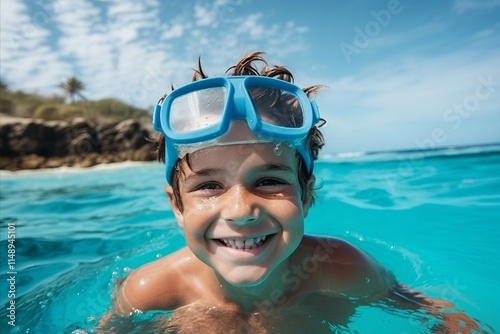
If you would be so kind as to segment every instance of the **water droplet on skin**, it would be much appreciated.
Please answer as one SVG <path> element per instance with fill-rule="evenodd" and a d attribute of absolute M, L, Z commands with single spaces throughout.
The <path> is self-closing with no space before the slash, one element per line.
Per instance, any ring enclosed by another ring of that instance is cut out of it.
<path fill-rule="evenodd" d="M 281 143 L 277 143 L 274 149 L 274 153 L 276 156 L 280 156 L 282 154 L 282 150 Z"/>
<path fill-rule="evenodd" d="M 133 308 L 133 309 L 132 313 L 136 315 L 137 315 L 143 314 L 143 311 Z"/>
<path fill-rule="evenodd" d="M 218 310 L 216 306 L 212 306 L 208 308 L 206 312 L 208 314 L 209 314 L 217 312 L 217 310 Z"/>

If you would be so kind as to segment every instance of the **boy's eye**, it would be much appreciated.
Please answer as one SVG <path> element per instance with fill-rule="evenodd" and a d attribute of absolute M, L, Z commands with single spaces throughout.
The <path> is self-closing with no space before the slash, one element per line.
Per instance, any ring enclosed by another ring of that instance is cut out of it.
<path fill-rule="evenodd" d="M 212 191 L 222 189 L 222 186 L 219 184 L 215 182 L 207 182 L 198 186 L 193 190 L 196 191 Z"/>
<path fill-rule="evenodd" d="M 287 184 L 285 181 L 277 179 L 271 178 L 267 178 L 258 181 L 257 186 L 262 187 L 274 187 Z"/>

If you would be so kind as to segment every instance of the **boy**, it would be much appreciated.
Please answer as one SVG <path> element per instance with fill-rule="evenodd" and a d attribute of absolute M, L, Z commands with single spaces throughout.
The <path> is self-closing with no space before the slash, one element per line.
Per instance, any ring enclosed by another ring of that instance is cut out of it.
<path fill-rule="evenodd" d="M 453 306 L 445 301 L 431 299 L 409 290 L 397 283 L 392 275 L 362 251 L 342 240 L 304 235 L 304 219 L 314 201 L 314 186 L 313 163 L 323 145 L 323 137 L 318 127 L 323 124 L 316 105 L 307 98 L 318 90 L 318 85 L 301 90 L 292 84 L 293 75 L 285 67 L 268 67 L 260 51 L 245 57 L 229 70 L 230 76 L 207 79 L 200 65 L 194 76 L 194 82 L 174 90 L 157 105 L 153 118 L 154 128 L 164 134 L 159 141 L 159 155 L 166 163 L 167 195 L 178 223 L 185 235 L 187 246 L 173 254 L 137 269 L 124 280 L 116 294 L 113 314 L 120 316 L 151 310 L 176 310 L 172 318 L 157 326 L 164 326 L 168 332 L 261 333 L 331 333 L 331 327 L 345 325 L 357 306 L 383 300 L 404 309 L 423 309 L 443 320 L 443 326 L 436 330 L 449 332 L 478 330 L 476 323 L 460 312 L 440 312 Z M 259 70 L 256 66 L 257 61 L 265 65 Z"/>

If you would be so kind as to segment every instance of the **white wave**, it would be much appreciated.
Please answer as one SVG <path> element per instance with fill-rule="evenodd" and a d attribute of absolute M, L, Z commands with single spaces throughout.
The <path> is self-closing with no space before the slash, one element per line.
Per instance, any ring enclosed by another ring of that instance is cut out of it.
<path fill-rule="evenodd" d="M 72 166 L 73 167 L 63 166 L 55 168 L 46 168 L 26 170 L 12 171 L 4 170 L 0 170 L 0 178 L 11 177 L 17 177 L 42 174 L 47 175 L 60 175 L 82 173 L 87 173 L 96 171 L 109 170 L 116 170 L 151 165 L 161 165 L 157 162 L 145 161 L 126 161 L 122 162 L 118 162 L 106 164 L 100 164 L 90 167 L 88 167 Z"/>
<path fill-rule="evenodd" d="M 322 154 L 320 157 L 320 161 L 334 162 L 363 162 L 382 161 L 403 160 L 408 159 L 408 160 L 446 156 L 444 157 L 477 154 L 484 154 L 500 152 L 500 144 L 487 144 L 485 145 L 455 146 L 438 148 L 427 150 L 416 149 L 410 150 L 386 151 L 374 152 L 345 152 L 332 154 L 328 153 Z"/>

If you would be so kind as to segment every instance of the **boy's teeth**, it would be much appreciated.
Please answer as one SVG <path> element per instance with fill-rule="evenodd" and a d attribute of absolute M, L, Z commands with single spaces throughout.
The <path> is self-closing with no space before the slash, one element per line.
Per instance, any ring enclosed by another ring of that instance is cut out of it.
<path fill-rule="evenodd" d="M 267 236 L 260 236 L 262 237 L 258 237 L 244 240 L 228 239 L 219 239 L 223 242 L 222 243 L 228 247 L 234 248 L 237 249 L 250 249 L 255 248 L 259 246 L 265 241 L 266 237 Z"/>

